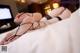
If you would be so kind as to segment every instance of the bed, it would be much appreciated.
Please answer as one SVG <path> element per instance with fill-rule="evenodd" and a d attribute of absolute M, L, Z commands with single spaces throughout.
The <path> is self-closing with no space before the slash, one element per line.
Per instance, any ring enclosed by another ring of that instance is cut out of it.
<path fill-rule="evenodd" d="M 3 46 L 7 46 L 7 51 L 4 53 L 80 53 L 80 24 L 79 26 L 80 20 L 80 16 L 78 12 L 80 10 L 76 10 L 78 11 L 74 12 L 70 18 L 59 22 L 54 24 L 52 24 L 44 28 L 39 29 L 34 31 L 29 32 L 25 34 L 18 39 L 13 42 L 12 42 L 9 44 Z M 3 34 L 0 34 L 1 37 L 0 38 L 1 38 L 0 41 L 3 37 L 4 35 L 4 38 L 6 33 Z M 4 45 L 1 45 L 0 48 L 0 53 L 2 53 L 5 51 L 1 51 L 1 47 Z"/>

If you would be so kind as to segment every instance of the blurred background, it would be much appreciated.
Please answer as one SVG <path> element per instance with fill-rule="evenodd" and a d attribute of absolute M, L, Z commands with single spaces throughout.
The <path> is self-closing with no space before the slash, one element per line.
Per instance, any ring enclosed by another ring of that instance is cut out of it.
<path fill-rule="evenodd" d="M 31 12 L 31 13 L 35 12 L 39 12 L 43 14 L 43 16 L 48 13 L 50 13 L 50 12 L 52 9 L 57 8 L 61 6 L 65 6 L 63 7 L 70 9 L 73 13 L 78 7 L 79 9 L 79 0 L 15 0 L 18 12 Z"/>
<path fill-rule="evenodd" d="M 15 18 L 16 13 L 21 12 L 32 12 L 30 13 L 35 12 L 41 12 L 43 15 L 50 12 L 52 9 L 57 8 L 61 6 L 64 6 L 68 8 L 73 12 L 74 11 L 78 8 L 79 8 L 79 0 L 0 0 L 0 4 L 2 4 L 9 5 L 11 8 L 14 16 Z"/>

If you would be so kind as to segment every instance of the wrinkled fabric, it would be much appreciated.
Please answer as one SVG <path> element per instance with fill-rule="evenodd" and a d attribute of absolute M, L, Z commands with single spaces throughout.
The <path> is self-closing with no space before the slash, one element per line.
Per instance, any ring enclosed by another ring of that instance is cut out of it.
<path fill-rule="evenodd" d="M 7 53 L 80 53 L 80 26 L 79 22 L 80 24 L 80 19 L 79 10 L 78 10 L 72 14 L 70 18 L 67 19 L 54 24 L 48 25 L 47 27 L 43 28 L 33 31 L 27 33 L 22 36 L 13 42 L 11 42 L 11 43 L 6 45 L 8 50 Z M 0 35 L 4 35 L 5 34 L 0 34 Z M 0 52 L 1 53 L 3 51 L 0 51 Z M 0 48 L 1 49 L 1 45 Z"/>

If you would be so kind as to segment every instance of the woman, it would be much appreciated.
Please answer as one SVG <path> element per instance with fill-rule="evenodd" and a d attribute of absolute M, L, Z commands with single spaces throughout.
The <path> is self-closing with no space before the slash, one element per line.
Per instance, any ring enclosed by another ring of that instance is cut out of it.
<path fill-rule="evenodd" d="M 8 44 L 9 43 L 15 40 L 25 33 L 31 30 L 43 27 L 49 24 L 57 22 L 60 20 L 62 20 L 68 18 L 71 14 L 71 12 L 67 9 L 63 8 L 65 7 L 62 7 L 52 10 L 52 12 L 48 15 L 42 18 L 42 15 L 39 13 L 32 13 L 34 14 L 28 13 L 21 13 L 16 16 L 14 21 L 19 24 L 21 25 L 19 27 L 16 31 L 16 33 L 12 33 L 15 31 L 11 31 L 13 32 L 7 34 L 7 35 L 0 43 L 2 45 Z M 49 19 L 47 21 L 47 18 L 51 18 Z"/>

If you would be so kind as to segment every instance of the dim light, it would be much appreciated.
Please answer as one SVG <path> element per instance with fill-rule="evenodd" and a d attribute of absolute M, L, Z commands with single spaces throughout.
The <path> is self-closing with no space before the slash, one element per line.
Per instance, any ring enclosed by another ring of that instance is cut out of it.
<path fill-rule="evenodd" d="M 51 9 L 47 9 L 46 12 L 48 15 L 51 11 Z"/>
<path fill-rule="evenodd" d="M 58 8 L 59 7 L 59 3 L 53 3 L 53 8 Z"/>
<path fill-rule="evenodd" d="M 50 9 L 50 5 L 48 5 L 43 9 Z"/>
<path fill-rule="evenodd" d="M 14 1 L 20 2 L 20 0 L 16 0 Z"/>
<path fill-rule="evenodd" d="M 21 0 L 21 3 L 25 3 L 26 1 L 25 0 Z"/>
<path fill-rule="evenodd" d="M 47 2 L 49 0 L 39 0 L 40 4 Z"/>

